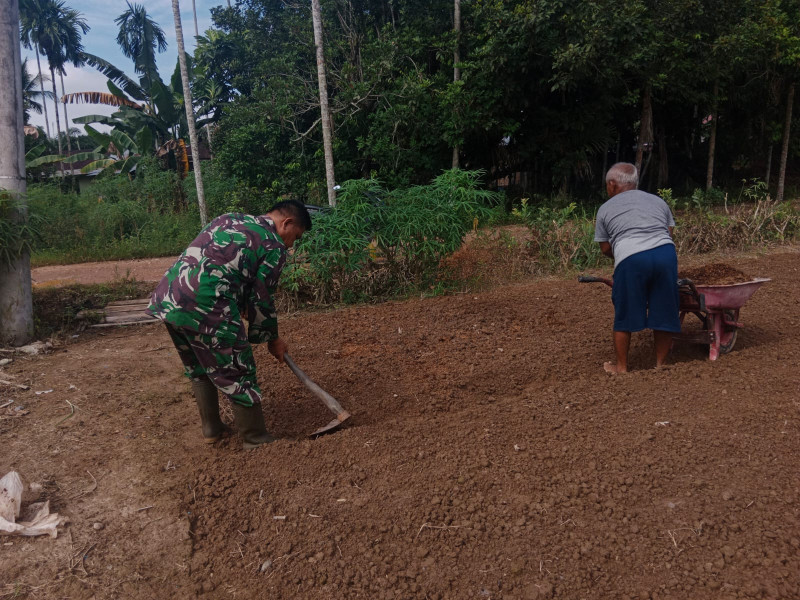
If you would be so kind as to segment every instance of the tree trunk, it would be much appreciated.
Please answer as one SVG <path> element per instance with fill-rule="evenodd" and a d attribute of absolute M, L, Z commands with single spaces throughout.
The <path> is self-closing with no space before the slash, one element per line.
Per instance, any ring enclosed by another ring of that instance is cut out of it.
<path fill-rule="evenodd" d="M 195 35 L 197 37 L 199 36 L 198 23 L 197 19 L 196 2 L 195 0 L 192 0 L 193 12 L 194 21 Z"/>
<path fill-rule="evenodd" d="M 791 83 L 788 90 L 782 149 L 778 183 L 776 197 L 776 202 L 783 202 L 785 175 L 787 161 L 791 126 L 792 113 L 795 90 L 795 84 Z"/>
<path fill-rule="evenodd" d="M 768 148 L 766 169 L 765 180 L 765 185 L 768 190 L 769 187 L 771 172 L 771 167 L 773 152 L 773 145 L 771 141 Z"/>
<path fill-rule="evenodd" d="M 652 110 L 651 89 L 650 84 L 646 84 L 644 91 L 640 130 L 637 145 L 635 164 L 637 171 L 641 174 L 643 154 L 645 146 L 652 143 Z"/>
<path fill-rule="evenodd" d="M 706 191 L 712 190 L 713 183 L 713 179 L 715 152 L 717 132 L 718 110 L 719 85 L 717 80 L 714 84 L 713 95 L 712 122 L 711 132 L 709 140 L 706 186 Z"/>
<path fill-rule="evenodd" d="M 59 155 L 63 155 L 62 146 L 60 123 L 60 119 L 58 107 L 58 99 L 56 83 L 55 78 L 55 74 L 52 65 L 50 69 L 51 75 L 55 107 L 56 121 L 57 134 L 58 150 Z M 63 175 L 63 163 L 59 163 L 62 171 L 62 177 Z"/>
<path fill-rule="evenodd" d="M 663 127 L 659 127 L 659 165 L 657 183 L 656 188 L 659 189 L 666 187 L 669 181 L 669 166 L 667 146 L 666 133 Z"/>
<path fill-rule="evenodd" d="M 27 220 L 27 209 L 25 204 L 26 186 L 24 157 L 23 106 L 18 0 L 13 0 L 5 3 L 5 7 L 0 15 L 0 58 L 0 81 L 4 82 L 0 87 L 0 188 L 8 191 L 1 194 L 16 200 L 3 209 L 0 218 L 13 222 L 23 222 Z M 0 344 L 22 345 L 27 343 L 33 338 L 33 325 L 30 262 L 29 252 L 23 250 L 18 256 L 12 256 L 10 262 L 0 259 Z"/>
<path fill-rule="evenodd" d="M 51 136 L 49 126 L 49 119 L 47 110 L 45 93 L 42 73 L 39 54 L 38 51 L 38 45 L 34 45 L 36 56 L 37 64 L 39 75 L 40 88 L 42 96 L 42 103 L 44 114 L 47 135 L 49 139 Z"/>
<path fill-rule="evenodd" d="M 65 123 L 66 136 L 67 148 L 68 154 L 71 153 L 71 140 L 69 122 L 68 114 L 67 109 L 67 102 L 63 103 Z M 60 78 L 61 82 L 62 92 L 62 98 L 65 94 L 65 89 L 64 84 L 63 73 L 59 73 Z"/>
<path fill-rule="evenodd" d="M 601 177 L 601 190 L 605 189 L 605 177 L 608 167 L 608 144 L 607 140 L 604 144 L 602 169 L 600 175 Z"/>
<path fill-rule="evenodd" d="M 179 0 L 172 0 L 172 4 L 179 61 L 188 129 L 191 147 L 193 166 L 201 223 L 204 228 L 208 222 L 207 208 L 206 208 L 199 151 L 199 146 L 195 123 L 195 118 L 187 68 L 180 13 Z"/>
<path fill-rule="evenodd" d="M 457 64 L 460 63 L 460 50 L 459 46 L 460 42 L 461 22 L 460 0 L 454 0 L 454 29 L 456 37 L 454 51 L 454 56 L 453 81 L 457 83 L 460 79 L 460 69 Z M 456 143 L 453 148 L 452 159 L 452 168 L 454 169 L 459 168 L 459 144 Z"/>
<path fill-rule="evenodd" d="M 331 123 L 328 99 L 326 75 L 323 47 L 321 9 L 319 0 L 312 0 L 312 19 L 316 51 L 317 71 L 318 75 L 323 141 L 329 206 L 336 206 L 334 163 L 333 159 Z"/>

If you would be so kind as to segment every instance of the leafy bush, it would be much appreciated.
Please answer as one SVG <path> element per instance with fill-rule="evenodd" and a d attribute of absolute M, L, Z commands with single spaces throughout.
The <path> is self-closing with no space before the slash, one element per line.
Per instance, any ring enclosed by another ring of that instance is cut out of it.
<path fill-rule="evenodd" d="M 133 180 L 111 174 L 99 177 L 85 193 L 63 193 L 56 184 L 30 185 L 28 191 L 28 204 L 32 215 L 39 218 L 38 229 L 40 233 L 33 248 L 32 262 L 36 265 L 94 260 L 107 260 L 169 255 L 179 253 L 200 229 L 198 213 L 175 201 L 186 194 L 175 192 L 175 186 L 183 185 L 172 173 L 159 170 L 154 163 L 150 164 L 143 160 L 140 164 L 141 170 Z"/>
<path fill-rule="evenodd" d="M 283 279 L 284 287 L 293 293 L 309 295 L 319 302 L 350 301 L 394 294 L 430 285 L 435 281 L 438 265 L 443 258 L 460 247 L 466 234 L 478 220 L 488 217 L 491 205 L 499 200 L 499 194 L 478 189 L 481 172 L 446 171 L 429 185 L 389 191 L 384 190 L 376 180 L 354 180 L 343 183 L 338 195 L 336 208 L 316 216 L 312 233 L 299 242 L 292 262 L 286 270 Z"/>
<path fill-rule="evenodd" d="M 526 219 L 532 235 L 531 245 L 533 253 L 538 256 L 543 271 L 549 273 L 573 269 L 584 269 L 596 267 L 601 263 L 603 256 L 598 245 L 594 240 L 594 218 L 583 209 L 573 202 L 562 208 L 554 208 L 547 206 L 532 208 L 525 202 L 519 213 Z"/>
<path fill-rule="evenodd" d="M 10 264 L 21 255 L 26 252 L 31 252 L 33 243 L 40 234 L 38 228 L 39 220 L 36 216 L 24 218 L 21 217 L 21 204 L 19 199 L 5 190 L 0 190 L 0 263 Z"/>

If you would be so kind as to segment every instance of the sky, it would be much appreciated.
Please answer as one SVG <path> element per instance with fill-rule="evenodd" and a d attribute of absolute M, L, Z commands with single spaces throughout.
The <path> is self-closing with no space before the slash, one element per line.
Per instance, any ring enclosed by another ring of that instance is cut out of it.
<path fill-rule="evenodd" d="M 83 44 L 86 52 L 100 56 L 125 72 L 129 77 L 138 82 L 139 77 L 134 73 L 132 61 L 123 55 L 116 42 L 118 27 L 113 21 L 128 8 L 125 0 L 67 0 L 67 5 L 81 12 L 91 29 L 83 38 Z M 144 4 L 150 17 L 159 24 L 164 31 L 168 45 L 167 50 L 157 56 L 158 67 L 163 80 L 168 83 L 177 63 L 177 46 L 171 0 L 136 0 L 140 4 Z M 68 64 L 64 81 L 66 93 L 89 91 L 108 92 L 107 78 L 98 71 L 90 67 L 75 68 Z M 186 51 L 193 52 L 195 46 L 194 33 L 194 23 L 191 0 L 180 0 L 181 17 Z M 91 114 L 102 114 L 109 115 L 115 111 L 115 107 L 87 104 L 68 104 L 67 109 L 71 126 L 78 127 L 83 133 L 83 126 L 71 123 L 71 118 Z M 227 0 L 195 0 L 199 34 L 211 27 L 211 8 L 223 4 Z M 28 68 L 33 76 L 37 73 L 36 58 L 33 52 L 22 48 L 22 58 L 28 57 Z M 56 130 L 53 102 L 49 101 L 48 108 L 51 135 L 55 136 Z M 44 115 L 31 113 L 31 124 L 44 127 L 45 123 Z M 49 80 L 49 68 L 42 56 L 42 70 L 47 73 L 48 79 L 45 83 L 45 89 L 52 90 L 52 84 Z M 64 127 L 63 105 L 59 104 L 62 131 Z M 59 98 L 61 94 L 60 81 L 56 75 Z"/>

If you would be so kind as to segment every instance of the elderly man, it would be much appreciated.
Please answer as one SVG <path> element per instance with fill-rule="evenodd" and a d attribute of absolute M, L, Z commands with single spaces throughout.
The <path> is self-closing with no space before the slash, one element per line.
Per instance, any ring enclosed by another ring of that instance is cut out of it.
<path fill-rule="evenodd" d="M 218 388 L 231 399 L 237 428 L 246 450 L 274 440 L 266 431 L 261 405 L 261 391 L 256 380 L 256 369 L 251 345 L 267 341 L 269 352 L 282 363 L 287 346 L 279 336 L 274 296 L 288 250 L 311 226 L 311 219 L 304 205 L 294 200 L 277 203 L 266 215 L 256 216 L 235 213 L 218 216 L 201 232 L 164 276 L 152 296 L 147 312 L 164 322 L 191 381 L 201 420 L 203 436 L 208 443 L 218 441 L 225 429 L 219 415 Z M 243 317 L 250 323 L 246 330 Z"/>
<path fill-rule="evenodd" d="M 679 293 L 677 285 L 677 259 L 672 233 L 675 223 L 669 206 L 659 197 L 636 189 L 638 184 L 638 171 L 631 163 L 617 163 L 606 174 L 606 187 L 609 198 L 597 212 L 595 238 L 604 254 L 615 261 L 614 280 L 612 298 L 615 310 L 614 339 L 616 362 L 605 362 L 604 369 L 610 373 L 626 373 L 631 333 L 645 329 L 653 330 L 657 368 L 662 366 L 671 347 L 672 333 L 680 331 L 679 308 Z"/>

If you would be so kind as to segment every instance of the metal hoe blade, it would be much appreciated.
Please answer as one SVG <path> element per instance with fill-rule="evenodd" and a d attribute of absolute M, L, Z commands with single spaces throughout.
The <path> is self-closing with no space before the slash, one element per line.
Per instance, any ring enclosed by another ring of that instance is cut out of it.
<path fill-rule="evenodd" d="M 345 411 L 335 419 L 326 425 L 318 429 L 310 434 L 309 437 L 315 438 L 322 435 L 333 432 L 334 431 L 341 427 L 346 419 L 350 418 L 350 414 Z"/>

